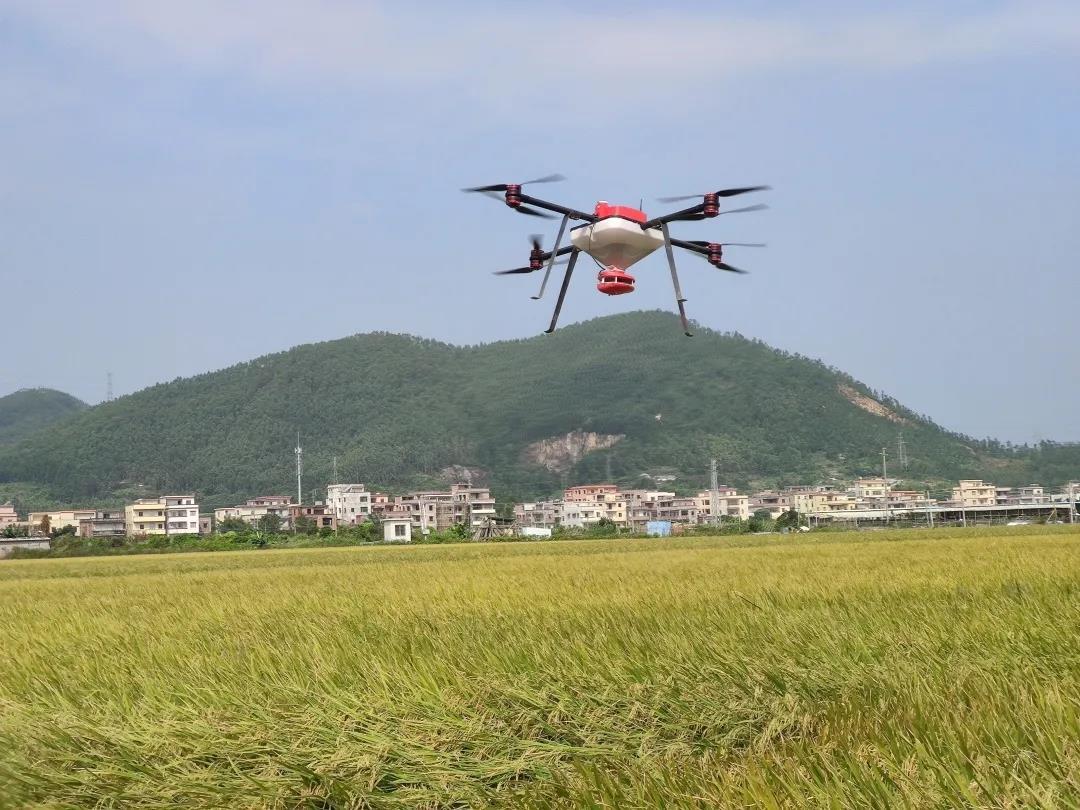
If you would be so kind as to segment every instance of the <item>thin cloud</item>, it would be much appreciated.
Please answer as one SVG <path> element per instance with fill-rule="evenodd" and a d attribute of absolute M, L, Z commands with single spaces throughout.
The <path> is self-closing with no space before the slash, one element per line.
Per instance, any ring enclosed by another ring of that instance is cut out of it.
<path fill-rule="evenodd" d="M 632 88 L 649 88 L 763 72 L 784 73 L 821 68 L 903 70 L 925 65 L 1054 51 L 1073 52 L 1080 43 L 1080 5 L 1017 3 L 964 14 L 947 11 L 838 17 L 751 17 L 672 10 L 637 12 L 616 16 L 566 9 L 527 13 L 517 8 L 493 12 L 461 6 L 411 9 L 400 4 L 335 0 L 187 0 L 182 3 L 147 3 L 136 0 L 88 3 L 74 0 L 12 0 L 9 9 L 61 41 L 134 69 L 151 64 L 239 76 L 272 86 L 316 85 L 328 88 L 445 90 L 468 82 L 481 90 L 618 74 Z"/>

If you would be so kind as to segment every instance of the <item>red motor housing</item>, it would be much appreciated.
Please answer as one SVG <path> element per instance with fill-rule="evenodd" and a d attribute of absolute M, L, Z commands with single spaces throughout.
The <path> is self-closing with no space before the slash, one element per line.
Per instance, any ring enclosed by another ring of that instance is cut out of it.
<path fill-rule="evenodd" d="M 624 271 L 617 268 L 608 268 L 600 271 L 598 276 L 597 290 L 606 295 L 619 295 L 633 292 L 635 288 L 635 278 Z"/>
<path fill-rule="evenodd" d="M 711 218 L 719 215 L 719 195 L 716 193 L 709 193 L 704 195 L 703 210 L 704 217 Z"/>
<path fill-rule="evenodd" d="M 505 193 L 505 201 L 508 206 L 515 208 L 521 206 L 522 202 L 520 198 L 521 190 L 521 184 L 508 184 Z"/>

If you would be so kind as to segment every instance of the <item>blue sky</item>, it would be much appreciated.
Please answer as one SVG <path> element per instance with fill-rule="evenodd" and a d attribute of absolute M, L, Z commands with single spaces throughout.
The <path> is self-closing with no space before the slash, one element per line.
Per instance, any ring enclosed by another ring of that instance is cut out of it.
<path fill-rule="evenodd" d="M 0 267 L 5 327 L 0 392 L 44 384 L 98 402 L 112 370 L 118 394 L 308 342 L 373 330 L 407 331 L 461 344 L 540 334 L 553 301 L 531 302 L 536 278 L 491 276 L 490 271 L 522 264 L 535 222 L 457 188 L 563 172 L 569 181 L 539 188 L 574 206 L 649 198 L 751 183 L 770 183 L 769 211 L 679 225 L 679 237 L 769 242 L 768 250 L 730 250 L 729 260 L 753 272 L 737 278 L 688 257 L 681 270 L 690 315 L 701 323 L 823 359 L 958 431 L 1016 441 L 1080 439 L 1080 286 L 1076 279 L 1080 239 L 1080 9 L 1076 3 L 682 3 L 409 3 L 260 0 L 165 2 L 0 0 Z M 674 307 L 661 253 L 638 265 L 639 291 L 617 299 L 598 295 L 584 272 L 575 277 L 563 323 L 630 309 Z"/>

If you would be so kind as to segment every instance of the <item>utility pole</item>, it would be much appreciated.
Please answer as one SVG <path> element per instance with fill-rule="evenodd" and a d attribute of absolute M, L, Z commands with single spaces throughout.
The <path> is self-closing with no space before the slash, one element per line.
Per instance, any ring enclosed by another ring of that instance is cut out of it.
<path fill-rule="evenodd" d="M 1069 523 L 1074 525 L 1076 510 L 1074 488 L 1074 484 L 1070 482 L 1068 487 L 1069 507 Z"/>
<path fill-rule="evenodd" d="M 904 441 L 902 433 L 900 433 L 897 438 L 898 452 L 898 463 L 902 468 L 906 468 L 908 464 L 908 460 L 905 449 Z"/>
<path fill-rule="evenodd" d="M 719 494 L 717 461 L 714 457 L 710 464 L 710 516 L 711 522 L 715 524 L 719 522 L 718 517 L 718 498 Z"/>
<path fill-rule="evenodd" d="M 302 504 L 303 500 L 302 495 L 302 475 L 303 465 L 302 458 L 303 452 L 300 439 L 300 433 L 298 430 L 297 435 L 297 444 L 295 449 L 296 465 L 297 501 L 298 505 Z"/>
<path fill-rule="evenodd" d="M 890 514 L 890 489 L 887 476 L 887 472 L 886 459 L 887 449 L 883 447 L 881 451 L 882 460 L 883 480 L 885 499 L 885 519 L 887 524 L 889 522 Z"/>
<path fill-rule="evenodd" d="M 338 472 L 337 457 L 336 455 L 332 457 L 333 467 L 333 483 L 339 483 L 338 478 Z"/>
<path fill-rule="evenodd" d="M 929 526 L 931 529 L 934 527 L 933 520 L 933 514 L 931 506 L 930 494 L 927 490 L 925 494 L 927 505 L 927 513 Z"/>

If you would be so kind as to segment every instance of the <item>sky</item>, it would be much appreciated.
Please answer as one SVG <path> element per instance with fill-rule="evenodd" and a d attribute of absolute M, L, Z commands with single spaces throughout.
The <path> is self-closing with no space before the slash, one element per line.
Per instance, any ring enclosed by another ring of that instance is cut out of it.
<path fill-rule="evenodd" d="M 689 315 L 704 326 L 754 337 L 840 368 L 955 431 L 1013 441 L 1080 440 L 1080 283 L 1080 4 L 1073 2 L 757 2 L 366 2 L 362 0 L 99 0 L 0 0 L 0 395 L 23 387 L 52 386 L 94 403 L 103 400 L 110 371 L 117 395 L 306 343 L 375 330 L 402 331 L 465 345 L 540 334 L 550 317 L 553 297 L 532 301 L 539 278 L 490 274 L 523 263 L 537 222 L 550 246 L 557 223 L 515 215 L 497 202 L 458 189 L 563 172 L 569 180 L 532 191 L 588 211 L 598 198 L 665 210 L 654 198 L 766 182 L 773 190 L 738 201 L 769 203 L 770 210 L 672 226 L 680 238 L 769 243 L 766 250 L 729 248 L 727 260 L 752 272 L 736 277 L 688 256 L 679 265 Z M 633 268 L 639 285 L 633 296 L 600 296 L 587 272 L 575 274 L 562 323 L 636 309 L 675 308 L 662 250 Z"/>

